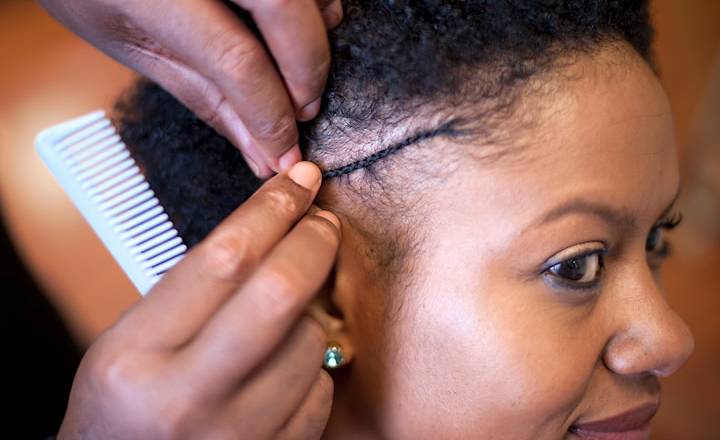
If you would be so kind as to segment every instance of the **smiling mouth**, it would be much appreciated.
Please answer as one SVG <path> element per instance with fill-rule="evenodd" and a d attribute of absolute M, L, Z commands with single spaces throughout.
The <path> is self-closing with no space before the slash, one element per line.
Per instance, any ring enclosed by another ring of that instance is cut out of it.
<path fill-rule="evenodd" d="M 568 431 L 583 439 L 606 440 L 626 440 L 645 439 L 649 438 L 650 430 L 650 422 L 656 413 L 659 407 L 657 403 L 650 403 L 637 408 L 607 419 L 572 425 Z"/>

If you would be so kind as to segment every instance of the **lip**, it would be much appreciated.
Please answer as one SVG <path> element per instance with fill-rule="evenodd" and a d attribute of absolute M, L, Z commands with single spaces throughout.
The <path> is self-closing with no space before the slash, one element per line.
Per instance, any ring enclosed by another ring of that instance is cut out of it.
<path fill-rule="evenodd" d="M 580 424 L 576 424 L 570 427 L 569 431 L 581 438 L 603 440 L 628 439 L 645 439 L 649 438 L 650 430 L 650 422 L 656 413 L 659 407 L 658 403 L 649 403 L 609 418 L 597 421 L 592 421 Z"/>

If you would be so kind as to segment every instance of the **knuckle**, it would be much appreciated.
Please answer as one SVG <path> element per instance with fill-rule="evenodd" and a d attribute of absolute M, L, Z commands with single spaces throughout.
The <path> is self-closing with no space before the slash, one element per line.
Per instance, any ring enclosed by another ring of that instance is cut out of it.
<path fill-rule="evenodd" d="M 241 276 L 249 267 L 254 267 L 259 261 L 259 256 L 252 246 L 252 234 L 246 228 L 238 227 L 231 230 L 224 231 L 211 235 L 205 243 L 203 247 L 203 255 L 204 269 L 211 275 L 220 279 L 227 280 L 235 280 Z"/>
<path fill-rule="evenodd" d="M 307 226 L 312 229 L 313 233 L 317 235 L 320 240 L 332 247 L 338 247 L 340 239 L 337 228 L 328 220 L 327 220 L 315 215 L 307 217 Z"/>
<path fill-rule="evenodd" d="M 321 96 L 326 84 L 328 74 L 331 64 L 330 60 L 325 52 L 319 52 L 311 56 L 313 61 L 307 64 L 303 64 L 302 69 L 295 69 L 282 72 L 285 79 L 291 91 L 296 98 L 301 101 L 300 104 L 306 105 Z"/>
<path fill-rule="evenodd" d="M 124 350 L 113 349 L 110 347 L 102 346 L 100 347 L 93 347 L 88 353 L 85 366 L 88 372 L 90 380 L 94 389 L 102 391 L 105 395 L 112 396 L 121 393 L 127 393 L 136 388 L 136 382 L 143 369 L 139 367 L 140 362 L 134 355 Z"/>
<path fill-rule="evenodd" d="M 297 136 L 296 131 L 297 127 L 295 118 L 292 113 L 285 113 L 273 118 L 269 118 L 265 120 L 258 121 L 253 127 L 253 134 L 257 137 L 268 142 L 275 144 L 281 144 L 284 146 L 289 146 L 293 144 L 297 141 Z"/>
<path fill-rule="evenodd" d="M 221 74 L 230 78 L 235 81 L 247 81 L 248 78 L 254 78 L 253 74 L 258 72 L 261 64 L 259 61 L 265 56 L 264 49 L 254 41 L 249 41 L 238 37 L 234 35 L 219 36 L 214 43 L 215 48 L 210 49 L 217 53 L 215 67 L 219 70 Z"/>
<path fill-rule="evenodd" d="M 312 65 L 307 71 L 307 75 L 304 79 L 308 91 L 308 95 L 314 99 L 322 94 L 326 83 L 328 73 L 330 69 L 331 63 L 330 59 L 326 56 L 322 55 L 317 55 L 317 62 Z"/>
<path fill-rule="evenodd" d="M 288 271 L 278 268 L 266 268 L 259 271 L 259 286 L 256 305 L 264 315 L 272 317 L 284 316 L 292 311 L 297 305 L 299 296 L 296 285 Z"/>
<path fill-rule="evenodd" d="M 181 438 L 189 419 L 196 414 L 199 400 L 195 394 L 178 391 L 177 387 L 170 387 L 171 383 L 163 379 L 167 373 L 167 360 L 133 350 L 127 343 L 108 342 L 106 340 L 91 346 L 77 373 L 85 379 L 82 385 L 88 387 L 86 391 L 100 397 L 113 409 L 123 412 L 135 429 L 147 433 L 147 438 L 160 439 Z M 157 393 L 157 398 L 147 399 L 149 386 L 156 390 L 165 390 Z"/>
<path fill-rule="evenodd" d="M 272 210 L 276 212 L 281 216 L 286 218 L 289 217 L 295 217 L 298 213 L 300 205 L 296 195 L 292 192 L 283 187 L 284 188 L 270 188 L 263 194 L 266 201 L 270 206 Z"/>

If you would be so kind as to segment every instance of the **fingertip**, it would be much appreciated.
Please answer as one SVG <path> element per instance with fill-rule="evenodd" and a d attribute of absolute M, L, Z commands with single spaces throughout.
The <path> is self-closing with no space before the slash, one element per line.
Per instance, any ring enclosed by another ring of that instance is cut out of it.
<path fill-rule="evenodd" d="M 309 190 L 313 191 L 319 188 L 322 178 L 321 170 L 314 163 L 307 161 L 296 163 L 288 172 L 288 177 L 297 184 Z"/>
<path fill-rule="evenodd" d="M 325 210 L 318 210 L 317 212 L 313 213 L 313 215 L 324 218 L 325 219 L 329 221 L 336 227 L 338 231 L 341 231 L 341 223 L 338 217 L 333 213 L 329 211 Z"/>
<path fill-rule="evenodd" d="M 287 151 L 281 155 L 278 161 L 278 172 L 284 172 L 290 169 L 294 165 L 301 161 L 302 157 L 299 145 L 296 144 Z"/>
<path fill-rule="evenodd" d="M 338 26 L 341 22 L 343 18 L 343 10 L 342 5 L 340 0 L 335 0 L 330 4 L 322 10 L 322 15 L 324 23 L 327 29 L 331 30 Z"/>
<path fill-rule="evenodd" d="M 318 98 L 306 105 L 297 111 L 297 115 L 296 116 L 299 121 L 308 121 L 314 118 L 318 115 L 320 109 L 321 103 L 321 98 Z"/>
<path fill-rule="evenodd" d="M 223 133 L 229 133 L 224 135 L 240 152 L 246 164 L 252 173 L 259 179 L 264 180 L 275 175 L 272 165 L 266 164 L 267 160 L 262 159 L 258 160 L 257 149 L 252 148 L 256 143 L 242 125 L 237 124 L 227 124 L 224 126 L 233 128 L 224 128 Z"/>

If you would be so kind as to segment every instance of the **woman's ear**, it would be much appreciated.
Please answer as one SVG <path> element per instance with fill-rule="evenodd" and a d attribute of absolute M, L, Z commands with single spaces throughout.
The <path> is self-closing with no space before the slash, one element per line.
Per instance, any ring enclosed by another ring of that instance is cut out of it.
<path fill-rule="evenodd" d="M 354 349 L 343 314 L 333 301 L 333 292 L 335 287 L 336 272 L 334 268 L 323 287 L 313 300 L 307 310 L 308 314 L 320 324 L 327 334 L 327 345 L 326 349 L 330 350 L 334 346 L 339 347 L 341 351 L 342 361 L 340 366 L 347 365 L 352 361 L 354 354 Z M 336 357 L 337 353 L 331 355 Z"/>

